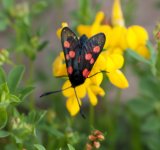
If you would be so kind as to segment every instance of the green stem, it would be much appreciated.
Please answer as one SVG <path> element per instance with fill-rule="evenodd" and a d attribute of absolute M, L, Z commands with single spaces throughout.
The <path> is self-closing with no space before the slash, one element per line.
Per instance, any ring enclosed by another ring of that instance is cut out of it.
<path fill-rule="evenodd" d="M 94 127 L 94 115 L 95 117 L 94 110 L 94 106 L 90 104 L 90 112 L 89 116 L 90 116 L 89 120 L 90 122 L 90 126 Z"/>
<path fill-rule="evenodd" d="M 119 114 L 121 101 L 122 90 L 118 89 L 116 95 L 115 100 L 114 104 L 115 102 L 115 110 L 114 108 L 115 113 L 116 117 L 115 115 L 116 118 L 118 114 Z"/>
<path fill-rule="evenodd" d="M 29 77 L 27 83 L 27 85 L 31 83 L 32 83 L 33 78 L 34 66 L 34 62 L 32 61 L 30 61 L 30 65 L 28 66 L 30 66 L 30 70 Z M 30 108 L 31 110 L 35 108 L 34 94 L 33 96 L 33 93 L 30 97 Z"/>

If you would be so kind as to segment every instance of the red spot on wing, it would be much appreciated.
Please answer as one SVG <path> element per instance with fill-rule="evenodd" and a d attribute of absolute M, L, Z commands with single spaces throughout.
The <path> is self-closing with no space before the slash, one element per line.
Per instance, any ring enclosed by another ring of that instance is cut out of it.
<path fill-rule="evenodd" d="M 70 52 L 69 50 L 69 54 L 70 58 L 74 58 L 75 56 L 75 51 L 71 50 Z"/>
<path fill-rule="evenodd" d="M 86 60 L 90 60 L 92 58 L 92 54 L 91 53 L 87 53 L 86 55 L 85 53 L 85 58 Z"/>
<path fill-rule="evenodd" d="M 94 54 L 95 53 L 99 53 L 100 51 L 100 47 L 99 46 L 95 46 L 93 49 Z"/>
<path fill-rule="evenodd" d="M 87 78 L 90 72 L 90 70 L 89 72 L 87 68 L 85 68 L 82 73 L 85 78 Z"/>
<path fill-rule="evenodd" d="M 64 47 L 66 48 L 70 48 L 70 43 L 68 41 L 64 41 Z"/>
<path fill-rule="evenodd" d="M 73 72 L 73 70 L 72 66 L 70 66 L 67 68 L 67 72 L 70 74 L 74 73 Z"/>
<path fill-rule="evenodd" d="M 93 57 L 90 61 L 90 64 L 93 64 L 95 61 Z"/>
<path fill-rule="evenodd" d="M 69 54 L 66 54 L 66 59 L 69 60 L 70 59 Z"/>

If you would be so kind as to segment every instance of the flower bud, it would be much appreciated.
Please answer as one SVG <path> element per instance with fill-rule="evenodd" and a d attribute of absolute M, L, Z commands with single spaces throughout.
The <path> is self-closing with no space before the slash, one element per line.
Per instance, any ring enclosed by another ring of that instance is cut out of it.
<path fill-rule="evenodd" d="M 95 135 L 103 134 L 102 133 L 102 132 L 98 130 L 96 130 L 92 133 Z"/>
<path fill-rule="evenodd" d="M 112 25 L 115 26 L 125 26 L 125 24 L 122 11 L 121 7 L 121 3 L 120 0 L 114 0 L 112 11 Z"/>
<path fill-rule="evenodd" d="M 102 140 L 100 141 L 104 140 L 104 136 L 101 134 L 99 135 L 97 135 L 98 140 Z"/>
<path fill-rule="evenodd" d="M 96 141 L 93 143 L 93 144 L 96 149 L 100 148 L 100 142 Z"/>
<path fill-rule="evenodd" d="M 89 135 L 88 139 L 91 141 L 95 141 L 97 137 L 93 135 Z"/>
<path fill-rule="evenodd" d="M 86 146 L 86 150 L 92 150 L 92 148 L 93 148 L 91 144 L 87 143 Z"/>

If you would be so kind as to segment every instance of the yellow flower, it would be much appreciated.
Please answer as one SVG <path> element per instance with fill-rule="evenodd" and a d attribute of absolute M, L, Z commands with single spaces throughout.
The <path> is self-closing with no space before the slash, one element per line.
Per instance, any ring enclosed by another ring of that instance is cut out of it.
<path fill-rule="evenodd" d="M 113 27 L 112 30 L 110 44 L 109 44 L 111 48 L 118 48 L 116 47 L 121 48 L 122 53 L 127 47 L 127 43 L 126 38 L 127 29 L 125 27 L 121 26 L 115 26 L 117 27 Z"/>
<path fill-rule="evenodd" d="M 58 77 L 59 76 L 63 76 L 67 75 L 66 66 L 65 62 L 64 61 L 64 56 L 63 52 L 60 52 L 60 54 L 55 60 L 52 65 L 53 75 Z"/>
<path fill-rule="evenodd" d="M 114 26 L 125 26 L 124 19 L 123 20 L 123 15 L 121 7 L 120 0 L 114 0 L 113 6 L 112 9 L 112 15 L 111 19 L 113 27 Z"/>
<path fill-rule="evenodd" d="M 104 18 L 104 13 L 102 12 L 98 12 L 92 25 L 88 26 L 83 25 L 79 25 L 77 28 L 77 32 L 78 31 L 80 35 L 88 33 L 87 34 L 87 36 L 90 37 L 100 32 L 102 32 L 106 35 L 106 39 L 107 39 L 105 44 L 104 49 L 108 49 L 104 51 L 103 50 L 102 55 L 98 56 L 101 57 L 103 57 L 103 66 L 101 65 L 101 70 L 105 70 L 108 72 L 107 74 L 111 83 L 120 88 L 127 88 L 129 85 L 127 80 L 123 73 L 118 69 L 121 69 L 124 63 L 123 51 L 127 48 L 127 39 L 126 41 L 127 28 L 126 28 L 121 24 L 114 27 L 112 27 L 108 25 L 102 25 L 102 22 Z M 118 3 L 119 5 L 119 2 L 115 0 L 116 4 L 116 9 L 118 8 L 118 10 L 116 10 L 115 16 L 118 15 L 116 16 L 122 17 L 119 19 L 123 19 L 123 18 L 122 14 L 118 14 L 120 10 L 119 6 L 117 6 Z M 98 63 L 98 59 L 97 61 L 97 65 L 101 63 Z M 115 18 L 114 16 L 113 21 Z M 117 76 L 117 80 L 116 78 Z"/>
<path fill-rule="evenodd" d="M 118 70 L 116 70 L 112 72 L 107 74 L 111 83 L 116 86 L 120 88 L 127 88 L 129 85 L 127 80 L 123 73 L 121 71 L 117 69 Z"/>
<path fill-rule="evenodd" d="M 106 70 L 108 72 L 107 75 L 112 84 L 113 84 L 120 88 L 124 88 L 128 87 L 128 82 L 124 75 L 123 74 L 119 69 L 123 66 L 124 60 L 122 55 L 117 53 L 108 54 L 107 51 L 103 51 L 99 56 L 93 67 L 91 72 L 89 76 L 91 76 L 98 72 L 102 70 Z M 104 74 L 100 73 L 90 78 L 87 78 L 85 82 L 81 85 L 75 88 L 77 95 L 81 105 L 81 100 L 88 95 L 89 100 L 92 105 L 94 106 L 98 103 L 97 95 L 104 96 L 105 92 L 104 91 L 100 86 L 102 82 L 103 78 L 103 75 Z M 76 115 L 79 111 L 79 108 L 75 93 L 73 88 L 70 88 L 70 89 L 63 91 L 63 96 L 67 97 L 66 106 L 71 115 L 72 116 Z M 60 54 L 55 60 L 53 64 L 53 74 L 57 76 L 62 76 L 67 75 L 65 63 L 64 65 L 64 54 L 61 52 Z M 63 89 L 64 89 L 71 86 L 71 84 L 69 80 L 67 80 L 64 84 L 62 88 Z"/>
<path fill-rule="evenodd" d="M 124 59 L 122 55 L 118 53 L 113 53 L 111 54 L 106 51 L 103 51 L 99 56 L 93 67 L 91 72 L 89 76 L 91 76 L 98 72 L 102 70 L 106 70 L 107 73 L 106 73 L 109 78 L 110 82 L 114 85 L 120 88 L 127 88 L 128 86 L 128 82 L 124 75 L 119 69 L 121 69 L 124 63 Z M 82 103 L 82 99 L 88 96 L 90 103 L 94 106 L 98 103 L 97 95 L 104 96 L 105 92 L 104 91 L 100 86 L 102 82 L 103 78 L 103 75 L 104 74 L 100 73 L 90 78 L 87 78 L 83 84 L 75 88 L 79 102 Z M 63 91 L 63 96 L 67 97 L 66 106 L 71 115 L 72 116 L 76 115 L 79 111 L 79 108 L 74 89 L 70 87 L 70 89 Z M 53 64 L 54 64 L 53 71 L 54 75 L 60 76 L 65 75 L 67 75 L 66 68 L 63 63 L 64 61 L 64 56 L 62 52 L 61 52 L 59 56 L 56 59 Z M 67 80 L 62 87 L 62 89 L 64 89 L 71 86 L 71 84 L 69 80 Z M 56 67 L 58 68 L 54 68 L 54 67 Z M 57 71 L 55 70 L 58 69 Z"/>
<path fill-rule="evenodd" d="M 146 45 L 146 44 L 149 39 L 147 31 L 142 27 L 137 25 L 133 25 L 135 26 L 130 26 L 127 31 L 126 37 L 128 45 L 128 48 L 130 48 L 135 51 L 142 56 L 148 59 L 150 56 L 149 50 L 148 49 Z"/>
<path fill-rule="evenodd" d="M 103 54 L 104 58 L 106 58 L 106 71 L 109 73 L 106 73 L 109 78 L 110 82 L 114 85 L 120 88 L 126 88 L 130 85 L 129 84 L 126 78 L 122 72 L 120 70 L 123 66 L 124 62 L 124 58 L 121 54 L 117 53 L 114 53 L 110 54 L 105 51 L 103 53 L 102 51 L 102 56 Z"/>
<path fill-rule="evenodd" d="M 112 48 L 113 51 L 113 47 L 116 48 L 118 47 L 121 48 L 122 53 L 127 47 L 126 34 L 127 30 L 126 28 L 122 26 L 118 26 L 112 27 L 106 24 L 102 24 L 102 22 L 104 19 L 104 13 L 100 11 L 100 12 L 97 13 L 94 21 L 92 25 L 88 26 L 84 25 L 79 25 L 77 28 L 77 30 L 80 35 L 85 34 L 89 37 L 90 37 L 98 33 L 103 32 L 105 35 L 107 40 L 106 41 L 105 46 L 104 44 L 104 49 L 108 49 Z"/>
<path fill-rule="evenodd" d="M 94 21 L 92 25 L 79 25 L 77 28 L 77 30 L 80 35 L 85 34 L 89 37 L 90 37 L 100 32 L 103 32 L 105 35 L 107 40 L 106 41 L 104 48 L 111 52 L 113 52 L 118 49 L 119 53 L 123 54 L 124 51 L 128 48 L 130 48 L 136 52 L 140 55 L 148 59 L 150 56 L 149 50 L 147 49 L 146 44 L 148 40 L 148 34 L 146 30 L 142 27 L 137 25 L 131 26 L 127 29 L 124 24 L 126 24 L 124 22 L 123 15 L 121 7 L 120 0 L 114 0 L 112 12 L 111 22 L 112 20 L 112 26 L 106 24 L 102 24 L 102 22 L 104 19 L 104 13 L 100 11 L 100 12 L 97 13 Z"/>

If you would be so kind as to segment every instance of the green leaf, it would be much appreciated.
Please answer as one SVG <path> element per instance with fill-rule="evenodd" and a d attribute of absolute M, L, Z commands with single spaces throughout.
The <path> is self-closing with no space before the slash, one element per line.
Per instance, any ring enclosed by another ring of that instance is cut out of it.
<path fill-rule="evenodd" d="M 151 63 L 146 59 L 137 53 L 133 50 L 129 48 L 128 48 L 126 52 L 133 58 L 144 63 L 149 64 Z"/>
<path fill-rule="evenodd" d="M 35 122 L 38 123 L 43 119 L 47 112 L 48 111 L 45 111 L 42 113 L 41 114 L 37 121 Z"/>
<path fill-rule="evenodd" d="M 9 72 L 8 78 L 7 82 L 8 80 L 8 86 L 11 92 L 15 92 L 16 89 L 18 85 L 22 78 L 24 71 L 24 66 L 20 65 L 15 67 Z"/>
<path fill-rule="evenodd" d="M 144 138 L 144 142 L 147 146 L 149 149 L 150 150 L 159 150 L 160 148 L 160 141 L 159 143 L 160 135 L 158 134 L 151 134 L 153 135 L 145 136 Z"/>
<path fill-rule="evenodd" d="M 12 134 L 12 136 L 15 140 L 16 143 L 23 143 L 23 139 L 19 137 L 14 134 Z"/>
<path fill-rule="evenodd" d="M 34 147 L 38 150 L 46 150 L 45 147 L 39 144 L 34 144 Z"/>
<path fill-rule="evenodd" d="M 137 99 L 139 98 L 135 99 L 133 99 L 128 102 L 127 105 L 128 107 L 132 112 L 133 113 L 138 116 L 141 117 L 143 117 L 154 110 L 154 103 L 152 103 L 152 101 L 140 99 L 141 98 Z"/>
<path fill-rule="evenodd" d="M 48 45 L 49 41 L 45 41 L 41 43 L 38 47 L 38 51 L 41 51 Z"/>
<path fill-rule="evenodd" d="M 32 9 L 33 13 L 38 14 L 44 10 L 47 6 L 47 3 L 44 1 L 38 1 L 40 2 L 36 2 L 33 6 Z"/>
<path fill-rule="evenodd" d="M 0 87 L 0 107 L 6 108 L 10 103 L 10 97 L 9 90 L 7 84 L 8 83 L 3 83 L 5 84 L 1 84 Z"/>
<path fill-rule="evenodd" d="M 70 150 L 75 150 L 75 149 L 72 145 L 68 144 L 67 145 L 69 149 Z"/>
<path fill-rule="evenodd" d="M 36 87 L 30 86 L 28 87 L 27 87 L 23 89 L 19 92 L 20 94 L 20 96 L 19 96 L 21 100 L 22 100 L 28 96 L 35 88 Z"/>
<path fill-rule="evenodd" d="M 158 79 L 151 77 L 153 76 L 146 77 L 148 76 L 144 76 L 140 81 L 140 84 L 139 89 L 140 93 L 141 93 L 149 98 L 155 100 L 153 99 L 158 99 L 156 100 L 160 99 L 160 94 L 159 90 L 160 80 L 156 80 Z"/>
<path fill-rule="evenodd" d="M 0 107 L 0 129 L 4 128 L 7 122 L 8 117 L 7 114 L 6 108 L 2 107 Z"/>
<path fill-rule="evenodd" d="M 13 102 L 18 103 L 22 101 L 16 96 L 11 94 L 10 97 L 10 101 Z"/>
<path fill-rule="evenodd" d="M 146 45 L 150 52 L 150 61 L 152 73 L 155 75 L 156 73 L 156 65 L 157 55 L 156 51 L 153 46 L 151 42 L 149 40 L 147 43 L 147 45 Z"/>
<path fill-rule="evenodd" d="M 27 121 L 28 119 L 27 123 L 28 122 L 31 124 L 35 125 L 39 123 L 45 115 L 46 113 L 46 111 L 42 111 L 44 112 L 40 111 L 36 112 L 37 111 L 32 111 L 28 114 Z"/>
<path fill-rule="evenodd" d="M 6 79 L 5 80 L 6 76 L 5 71 L 4 72 L 3 68 L 0 67 L 0 84 L 4 83 Z"/>
<path fill-rule="evenodd" d="M 44 130 L 52 135 L 56 136 L 57 138 L 61 138 L 65 135 L 64 134 L 56 129 L 56 128 L 45 125 L 40 125 L 40 128 Z"/>
<path fill-rule="evenodd" d="M 144 123 L 143 121 L 142 130 L 146 132 L 152 132 L 150 133 L 154 132 L 158 132 L 160 129 L 160 117 L 155 115 L 151 115 L 153 116 L 149 116 L 146 120 Z"/>
<path fill-rule="evenodd" d="M 2 130 L 0 132 L 0 138 L 4 138 L 10 135 L 10 133 L 6 131 Z"/>
<path fill-rule="evenodd" d="M 14 3 L 14 1 L 12 0 L 2 0 L 2 4 L 4 8 L 9 9 L 12 7 L 13 7 Z"/>

